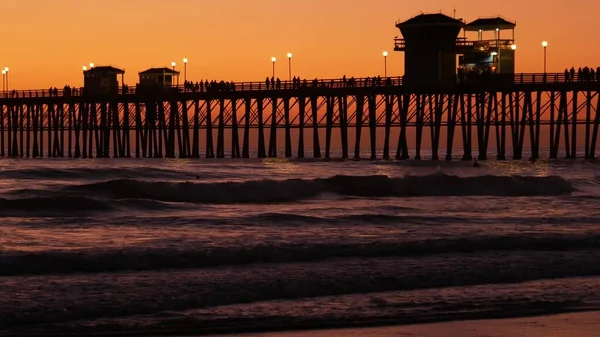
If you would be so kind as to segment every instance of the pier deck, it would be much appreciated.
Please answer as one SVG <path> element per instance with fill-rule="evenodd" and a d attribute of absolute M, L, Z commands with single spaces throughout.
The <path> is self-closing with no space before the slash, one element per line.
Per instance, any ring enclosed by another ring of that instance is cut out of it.
<path fill-rule="evenodd" d="M 249 158 L 251 148 L 257 148 L 259 158 L 278 156 L 277 141 L 283 139 L 285 157 L 309 157 L 305 147 L 305 134 L 309 134 L 313 158 L 330 157 L 332 148 L 332 136 L 335 131 L 343 158 L 350 158 L 350 137 L 354 142 L 353 157 L 359 157 L 363 128 L 368 132 L 371 158 L 377 158 L 378 132 L 383 132 L 383 159 L 421 159 L 424 140 L 427 136 L 433 159 L 453 159 L 453 148 L 462 141 L 460 159 L 488 159 L 490 137 L 494 138 L 496 159 L 504 160 L 510 151 L 514 159 L 521 159 L 526 142 L 530 146 L 531 159 L 539 159 L 541 142 L 550 149 L 550 158 L 557 158 L 561 152 L 568 158 L 578 157 L 579 131 L 584 133 L 583 158 L 595 158 L 600 120 L 600 82 L 596 79 L 569 79 L 562 73 L 542 74 L 518 74 L 508 77 L 479 78 L 472 82 L 425 87 L 402 85 L 402 77 L 382 78 L 376 82 L 373 78 L 312 80 L 269 84 L 265 82 L 244 82 L 207 86 L 183 86 L 153 89 L 131 87 L 104 94 L 87 93 L 83 88 L 9 91 L 0 96 L 0 157 L 67 157 L 71 158 L 112 157 Z M 549 130 L 542 140 L 541 125 Z M 256 139 L 256 147 L 250 144 L 251 132 Z M 297 143 L 292 147 L 292 129 Z M 225 151 L 226 142 L 232 148 Z M 321 149 L 322 137 L 326 146 Z"/>

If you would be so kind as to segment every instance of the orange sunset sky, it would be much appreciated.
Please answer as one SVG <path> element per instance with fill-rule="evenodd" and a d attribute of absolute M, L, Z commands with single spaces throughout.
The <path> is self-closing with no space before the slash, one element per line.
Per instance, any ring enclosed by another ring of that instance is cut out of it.
<path fill-rule="evenodd" d="M 394 21 L 407 19 L 422 12 L 443 12 L 451 16 L 456 7 L 456 17 L 470 21 L 480 17 L 500 15 L 517 22 L 515 37 L 517 46 L 517 72 L 541 72 L 543 57 L 542 40 L 548 40 L 548 72 L 557 72 L 571 66 L 600 66 L 599 20 L 600 2 L 587 0 L 511 0 L 489 1 L 449 0 L 133 0 L 2 0 L 0 9 L 3 31 L 0 52 L 0 67 L 9 66 L 10 89 L 28 89 L 82 85 L 82 66 L 92 61 L 97 65 L 111 65 L 126 69 L 125 84 L 137 84 L 137 72 L 152 67 L 169 66 L 171 61 L 177 61 L 177 70 L 183 70 L 182 57 L 188 57 L 187 77 L 191 80 L 209 79 L 242 81 L 261 80 L 271 75 L 271 56 L 277 56 L 276 75 L 287 79 L 287 52 L 293 52 L 293 75 L 309 78 L 323 78 L 383 75 L 384 62 L 382 52 L 388 50 L 388 76 L 403 75 L 403 58 L 401 53 L 393 51 L 393 38 L 399 34 Z"/>

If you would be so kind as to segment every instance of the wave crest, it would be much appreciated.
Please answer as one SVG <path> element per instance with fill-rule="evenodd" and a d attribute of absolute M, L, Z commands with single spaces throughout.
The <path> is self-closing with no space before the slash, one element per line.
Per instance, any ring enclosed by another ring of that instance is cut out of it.
<path fill-rule="evenodd" d="M 557 176 L 541 177 L 519 176 L 495 176 L 491 175 L 472 177 L 460 177 L 438 173 L 424 176 L 407 176 L 400 178 L 392 178 L 380 175 L 366 176 L 349 176 L 339 175 L 329 178 L 273 180 L 259 180 L 240 182 L 199 183 L 185 182 L 153 182 L 130 179 L 123 179 L 66 187 L 65 191 L 117 199 L 139 198 L 170 202 L 213 203 L 254 203 L 287 202 L 309 199 L 327 193 L 353 197 L 403 197 L 426 196 L 552 196 L 572 193 L 576 189 L 564 178 Z"/>

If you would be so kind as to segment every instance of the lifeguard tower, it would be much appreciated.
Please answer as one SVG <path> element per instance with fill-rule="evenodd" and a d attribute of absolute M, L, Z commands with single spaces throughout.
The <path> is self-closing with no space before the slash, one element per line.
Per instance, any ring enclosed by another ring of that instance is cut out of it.
<path fill-rule="evenodd" d="M 501 75 L 502 78 L 513 79 L 515 71 L 515 56 L 516 46 L 514 42 L 514 30 L 517 24 L 500 17 L 493 17 L 489 18 L 480 18 L 465 25 L 463 29 L 463 36 L 457 43 L 459 47 L 458 53 L 462 54 L 459 58 L 459 79 L 468 81 L 470 77 L 486 75 Z M 473 40 L 467 40 L 467 33 L 471 32 L 477 32 L 477 38 Z"/>
<path fill-rule="evenodd" d="M 456 83 L 457 63 L 457 39 L 464 24 L 463 20 L 458 20 L 440 13 L 433 14 L 421 14 L 402 22 L 395 24 L 404 38 L 396 38 L 394 50 L 405 52 L 405 75 L 403 81 L 403 85 L 425 86 Z"/>

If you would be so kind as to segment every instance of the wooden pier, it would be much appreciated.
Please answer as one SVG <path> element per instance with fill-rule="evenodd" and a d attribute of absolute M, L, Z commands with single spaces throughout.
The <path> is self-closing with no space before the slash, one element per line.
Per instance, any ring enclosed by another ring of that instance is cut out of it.
<path fill-rule="evenodd" d="M 284 140 L 284 157 L 331 157 L 334 132 L 343 158 L 360 158 L 363 129 L 369 139 L 371 158 L 377 158 L 377 147 L 383 147 L 382 159 L 421 159 L 426 136 L 432 159 L 486 160 L 491 150 L 498 160 L 505 160 L 509 154 L 515 159 L 522 159 L 524 150 L 531 154 L 531 159 L 540 159 L 540 146 L 549 147 L 549 158 L 595 157 L 600 121 L 600 80 L 568 80 L 564 74 L 516 74 L 507 78 L 494 77 L 473 82 L 431 87 L 402 86 L 402 78 L 375 78 L 287 81 L 268 86 L 263 82 L 232 83 L 207 87 L 169 87 L 159 91 L 124 88 L 110 94 L 87 94 L 83 89 L 10 91 L 0 96 L 0 156 L 4 157 L 137 158 L 215 158 L 249 158 L 251 150 L 256 150 L 259 158 L 278 156 L 278 141 Z M 311 139 L 312 151 L 304 147 L 307 133 Z M 256 143 L 251 144 L 250 130 L 258 135 Z M 383 143 L 377 144 L 378 132 L 383 132 Z M 583 153 L 578 153 L 578 144 L 583 143 Z M 548 133 L 540 131 L 542 126 L 549 129 Z M 460 153 L 452 153 L 455 148 L 461 149 Z M 292 129 L 296 135 L 292 140 Z"/>

